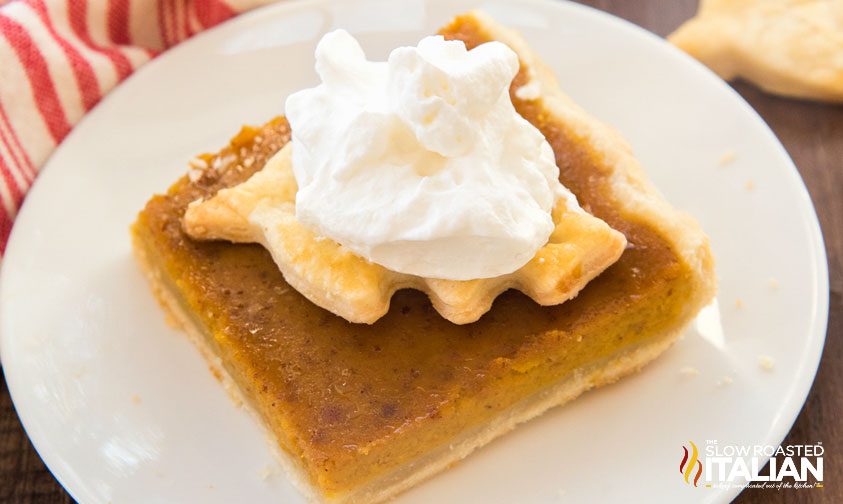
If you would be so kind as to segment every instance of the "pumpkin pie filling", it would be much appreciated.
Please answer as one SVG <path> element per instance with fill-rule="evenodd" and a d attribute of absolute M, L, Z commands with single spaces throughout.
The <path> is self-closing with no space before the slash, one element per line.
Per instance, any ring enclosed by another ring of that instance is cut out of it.
<path fill-rule="evenodd" d="M 436 314 L 425 294 L 407 289 L 394 296 L 389 313 L 372 325 L 353 324 L 318 307 L 288 286 L 268 252 L 258 245 L 195 241 L 182 232 L 181 219 L 188 204 L 246 180 L 291 139 L 287 121 L 280 117 L 258 128 L 244 127 L 221 152 L 200 157 L 211 167 L 196 177 L 182 177 L 164 195 L 152 197 L 132 228 L 136 249 L 150 272 L 203 334 L 205 342 L 286 451 L 304 471 L 304 477 L 331 499 L 387 477 L 399 467 L 446 449 L 453 440 L 481 426 L 566 377 L 660 339 L 668 342 L 694 314 L 701 299 L 695 273 L 657 226 L 622 212 L 610 194 L 610 171 L 602 154 L 576 132 L 544 111 L 541 101 L 521 101 L 514 92 L 529 78 L 524 63 L 510 90 L 516 110 L 544 134 L 555 153 L 562 183 L 576 195 L 581 206 L 625 235 L 630 245 L 617 262 L 585 287 L 574 300 L 544 308 L 516 290 L 500 295 L 489 312 L 474 324 L 456 325 Z M 471 48 L 492 38 L 469 17 L 457 19 L 440 32 L 448 38 L 461 39 Z"/>

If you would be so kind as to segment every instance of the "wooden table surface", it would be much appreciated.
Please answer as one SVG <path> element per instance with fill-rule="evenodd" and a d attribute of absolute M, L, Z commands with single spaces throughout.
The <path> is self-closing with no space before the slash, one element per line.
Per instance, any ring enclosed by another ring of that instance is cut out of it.
<path fill-rule="evenodd" d="M 840 416 L 843 412 L 843 196 L 843 106 L 820 105 L 769 96 L 746 84 L 738 83 L 734 87 L 761 115 L 773 129 L 796 163 L 816 206 L 825 239 L 830 268 L 830 316 L 826 344 L 816 381 L 806 403 L 784 443 L 811 444 L 821 440 L 826 448 L 825 467 L 825 489 L 816 491 L 746 491 L 735 501 L 742 504 L 792 502 L 843 502 L 843 464 L 839 463 L 843 442 Z M 4 383 L 0 393 L 0 502 L 31 503 L 62 503 L 73 502 L 45 467 L 23 431 Z M 669 33 L 695 12 L 697 0 L 586 0 L 582 2 L 618 15 L 663 36 Z"/>

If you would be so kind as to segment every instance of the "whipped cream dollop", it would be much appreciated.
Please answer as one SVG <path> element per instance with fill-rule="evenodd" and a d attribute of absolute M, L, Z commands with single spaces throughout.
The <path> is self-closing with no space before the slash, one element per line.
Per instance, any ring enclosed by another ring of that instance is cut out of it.
<path fill-rule="evenodd" d="M 528 262 L 547 241 L 554 227 L 550 212 L 558 201 L 576 208 L 576 198 L 560 184 L 552 149 L 541 133 L 514 110 L 508 90 L 519 68 L 517 55 L 506 45 L 492 41 L 468 51 L 462 41 L 446 41 L 440 36 L 425 37 L 417 46 L 393 49 L 386 62 L 369 62 L 359 44 L 349 33 L 339 29 L 323 36 L 316 49 L 316 70 L 323 83 L 293 94 L 286 100 L 286 114 L 292 129 L 292 164 L 297 183 L 296 218 L 319 235 L 336 241 L 355 253 L 394 271 L 436 279 L 463 280 L 495 277 L 515 271 Z"/>

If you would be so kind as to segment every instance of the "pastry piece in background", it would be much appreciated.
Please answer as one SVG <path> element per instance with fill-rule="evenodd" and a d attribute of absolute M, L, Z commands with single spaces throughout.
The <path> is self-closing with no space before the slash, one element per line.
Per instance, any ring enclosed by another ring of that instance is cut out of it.
<path fill-rule="evenodd" d="M 668 37 L 669 41 L 705 64 L 726 80 L 742 78 L 754 83 L 767 92 L 797 98 L 843 103 L 843 0 L 701 0 L 698 14 Z"/>

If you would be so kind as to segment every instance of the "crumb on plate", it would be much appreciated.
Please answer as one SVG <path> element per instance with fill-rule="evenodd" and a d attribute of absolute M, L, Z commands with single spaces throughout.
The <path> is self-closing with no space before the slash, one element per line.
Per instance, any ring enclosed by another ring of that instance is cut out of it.
<path fill-rule="evenodd" d="M 722 387 L 726 386 L 731 385 L 734 381 L 732 377 L 728 375 L 724 375 L 716 384 L 718 387 Z"/>
<path fill-rule="evenodd" d="M 680 369 L 679 372 L 682 376 L 691 377 L 695 377 L 699 375 L 699 371 L 697 368 L 690 366 L 685 366 Z"/>
<path fill-rule="evenodd" d="M 758 356 L 758 364 L 761 369 L 768 372 L 773 370 L 775 364 L 775 360 L 771 356 L 762 354 Z"/>
<path fill-rule="evenodd" d="M 736 154 L 734 150 L 729 150 L 724 153 L 720 158 L 718 162 L 719 166 L 724 166 L 733 162 L 736 158 Z"/>
<path fill-rule="evenodd" d="M 272 469 L 269 465 L 265 465 L 259 470 L 258 474 L 261 480 L 267 480 L 272 474 Z"/>

